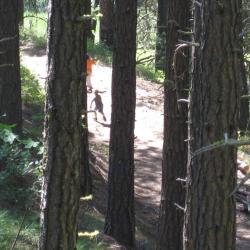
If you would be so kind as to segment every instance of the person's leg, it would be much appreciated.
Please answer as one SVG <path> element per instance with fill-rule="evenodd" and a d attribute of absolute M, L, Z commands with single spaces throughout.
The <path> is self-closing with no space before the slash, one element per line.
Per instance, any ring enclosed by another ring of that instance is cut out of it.
<path fill-rule="evenodd" d="M 97 121 L 97 113 L 98 112 L 94 111 L 94 120 Z"/>
<path fill-rule="evenodd" d="M 92 88 L 91 76 L 90 72 L 87 76 L 86 80 L 86 84 L 88 88 L 89 92 L 92 92 L 93 86 Z"/>
<path fill-rule="evenodd" d="M 100 112 L 102 114 L 103 118 L 103 119 L 106 123 L 106 118 L 104 113 L 102 112 L 104 111 Z"/>

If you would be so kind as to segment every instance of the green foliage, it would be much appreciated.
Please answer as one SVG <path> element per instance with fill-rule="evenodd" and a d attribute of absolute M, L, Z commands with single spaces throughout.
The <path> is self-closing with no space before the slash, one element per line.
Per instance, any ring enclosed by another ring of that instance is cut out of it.
<path fill-rule="evenodd" d="M 8 210 L 0 209 L 0 250 L 9 250 L 14 241 L 20 227 L 24 211 L 12 210 Z M 87 226 L 86 230 L 82 235 L 78 237 L 77 248 L 79 250 L 102 250 L 106 249 L 101 242 L 97 238 L 98 234 L 96 234 L 97 230 L 102 230 L 103 226 L 103 222 L 94 214 L 87 212 L 84 218 L 84 222 Z M 35 250 L 38 248 L 39 230 L 40 229 L 39 222 L 39 218 L 37 214 L 38 213 L 28 212 L 21 230 L 20 235 L 17 241 L 16 248 L 14 249 L 23 250 Z"/>
<path fill-rule="evenodd" d="M 9 211 L 0 209 L 0 240 L 1 250 L 7 250 L 11 249 L 11 247 L 18 232 L 22 219 L 23 214 L 19 211 Z M 21 230 L 15 249 L 22 250 L 33 250 L 37 249 L 38 244 L 39 226 L 39 219 L 37 215 L 33 213 L 28 212 Z"/>
<path fill-rule="evenodd" d="M 48 0 L 34 0 L 36 1 L 28 0 L 24 0 L 24 4 L 25 8 L 26 11 L 39 12 L 44 11 L 42 12 L 46 11 L 46 8 L 48 4 Z"/>
<path fill-rule="evenodd" d="M 38 196 L 40 188 L 41 174 L 41 161 L 43 150 L 41 143 L 28 138 L 20 138 L 11 131 L 11 126 L 6 127 L 6 125 L 0 124 L 0 195 L 1 205 L 21 207 L 30 206 Z"/>
<path fill-rule="evenodd" d="M 35 105 L 43 106 L 45 97 L 45 95 L 44 91 L 39 84 L 38 80 L 35 77 L 31 72 L 30 70 L 25 67 L 21 65 L 21 73 L 22 93 L 22 100 L 24 104 L 37 104 Z"/>
<path fill-rule="evenodd" d="M 154 81 L 154 82 L 162 84 L 164 83 L 164 72 L 159 70 L 160 71 L 155 71 L 154 67 L 141 64 L 137 65 L 137 75 L 145 79 Z"/>
<path fill-rule="evenodd" d="M 99 60 L 101 62 L 108 65 L 111 65 L 112 61 L 112 52 L 108 46 L 102 43 L 100 43 L 94 44 L 93 41 L 89 40 L 88 41 L 88 46 L 87 50 L 90 55 L 97 61 Z"/>
<path fill-rule="evenodd" d="M 24 17 L 24 23 L 20 30 L 20 39 L 21 43 L 32 43 L 35 48 L 46 48 L 47 40 L 47 14 L 43 13 L 25 12 Z"/>

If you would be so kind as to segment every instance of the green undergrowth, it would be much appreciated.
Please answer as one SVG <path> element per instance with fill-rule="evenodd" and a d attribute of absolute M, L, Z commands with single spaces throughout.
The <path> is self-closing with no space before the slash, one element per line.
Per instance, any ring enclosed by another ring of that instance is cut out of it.
<path fill-rule="evenodd" d="M 10 250 L 13 243 L 19 230 L 25 211 L 7 210 L 0 208 L 0 250 Z M 33 250 L 37 249 L 38 244 L 39 226 L 39 219 L 36 213 L 28 211 L 26 216 L 17 241 L 14 249 L 23 250 Z"/>
<path fill-rule="evenodd" d="M 20 39 L 21 43 L 32 43 L 34 47 L 39 49 L 42 48 L 46 48 L 47 38 L 47 14 L 45 13 L 40 13 L 30 12 L 26 11 L 24 15 L 24 23 L 22 27 L 21 25 L 20 32 Z"/>
<path fill-rule="evenodd" d="M 18 232 L 20 230 L 19 237 L 17 238 L 16 245 L 14 249 L 23 250 L 34 250 L 38 249 L 39 232 L 40 228 L 39 221 L 39 216 L 37 212 L 27 211 L 24 221 L 20 231 L 21 222 L 22 222 L 25 212 L 24 210 L 8 210 L 0 208 L 0 250 L 9 250 L 14 242 Z M 94 213 L 90 212 L 86 212 L 84 216 L 84 221 L 86 229 L 80 232 L 78 237 L 77 248 L 79 250 L 103 250 L 105 249 L 102 243 L 98 237 L 98 232 L 102 230 L 103 225 L 103 221 Z"/>
<path fill-rule="evenodd" d="M 30 104 L 37 105 L 43 107 L 45 98 L 45 94 L 44 89 L 40 86 L 38 81 L 36 78 L 29 69 L 22 65 L 21 66 L 21 77 L 22 97 L 22 102 L 25 104 Z"/>
<path fill-rule="evenodd" d="M 112 62 L 112 52 L 109 47 L 102 43 L 94 44 L 94 42 L 90 40 L 88 40 L 88 53 L 99 63 L 111 66 Z M 138 76 L 151 81 L 162 84 L 164 80 L 164 73 L 161 71 L 155 71 L 153 64 L 137 64 L 136 69 L 136 71 Z"/>

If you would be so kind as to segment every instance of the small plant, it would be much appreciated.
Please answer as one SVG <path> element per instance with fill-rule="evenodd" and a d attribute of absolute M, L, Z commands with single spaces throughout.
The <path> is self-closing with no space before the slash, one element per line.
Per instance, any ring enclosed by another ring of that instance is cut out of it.
<path fill-rule="evenodd" d="M 24 103 L 25 104 L 29 103 L 30 104 L 35 104 L 41 106 L 43 106 L 45 97 L 45 95 L 44 91 L 39 84 L 38 80 L 35 77 L 31 72 L 30 70 L 25 67 L 21 65 L 21 73 L 22 93 L 22 100 Z"/>
<path fill-rule="evenodd" d="M 13 126 L 2 124 L 0 122 L 0 195 L 1 205 L 5 205 L 6 207 L 15 205 L 16 206 L 23 207 L 30 206 L 36 200 L 40 190 L 41 170 L 41 161 L 43 150 L 41 143 L 28 138 L 21 138 L 13 133 L 12 130 Z"/>

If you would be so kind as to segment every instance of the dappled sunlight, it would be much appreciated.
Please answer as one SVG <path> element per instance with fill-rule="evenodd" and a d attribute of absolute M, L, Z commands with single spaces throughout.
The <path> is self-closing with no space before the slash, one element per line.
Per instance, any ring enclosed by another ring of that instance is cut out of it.
<path fill-rule="evenodd" d="M 98 230 L 96 230 L 91 232 L 83 231 L 78 232 L 78 237 L 86 237 L 92 239 L 98 236 L 100 233 Z"/>

